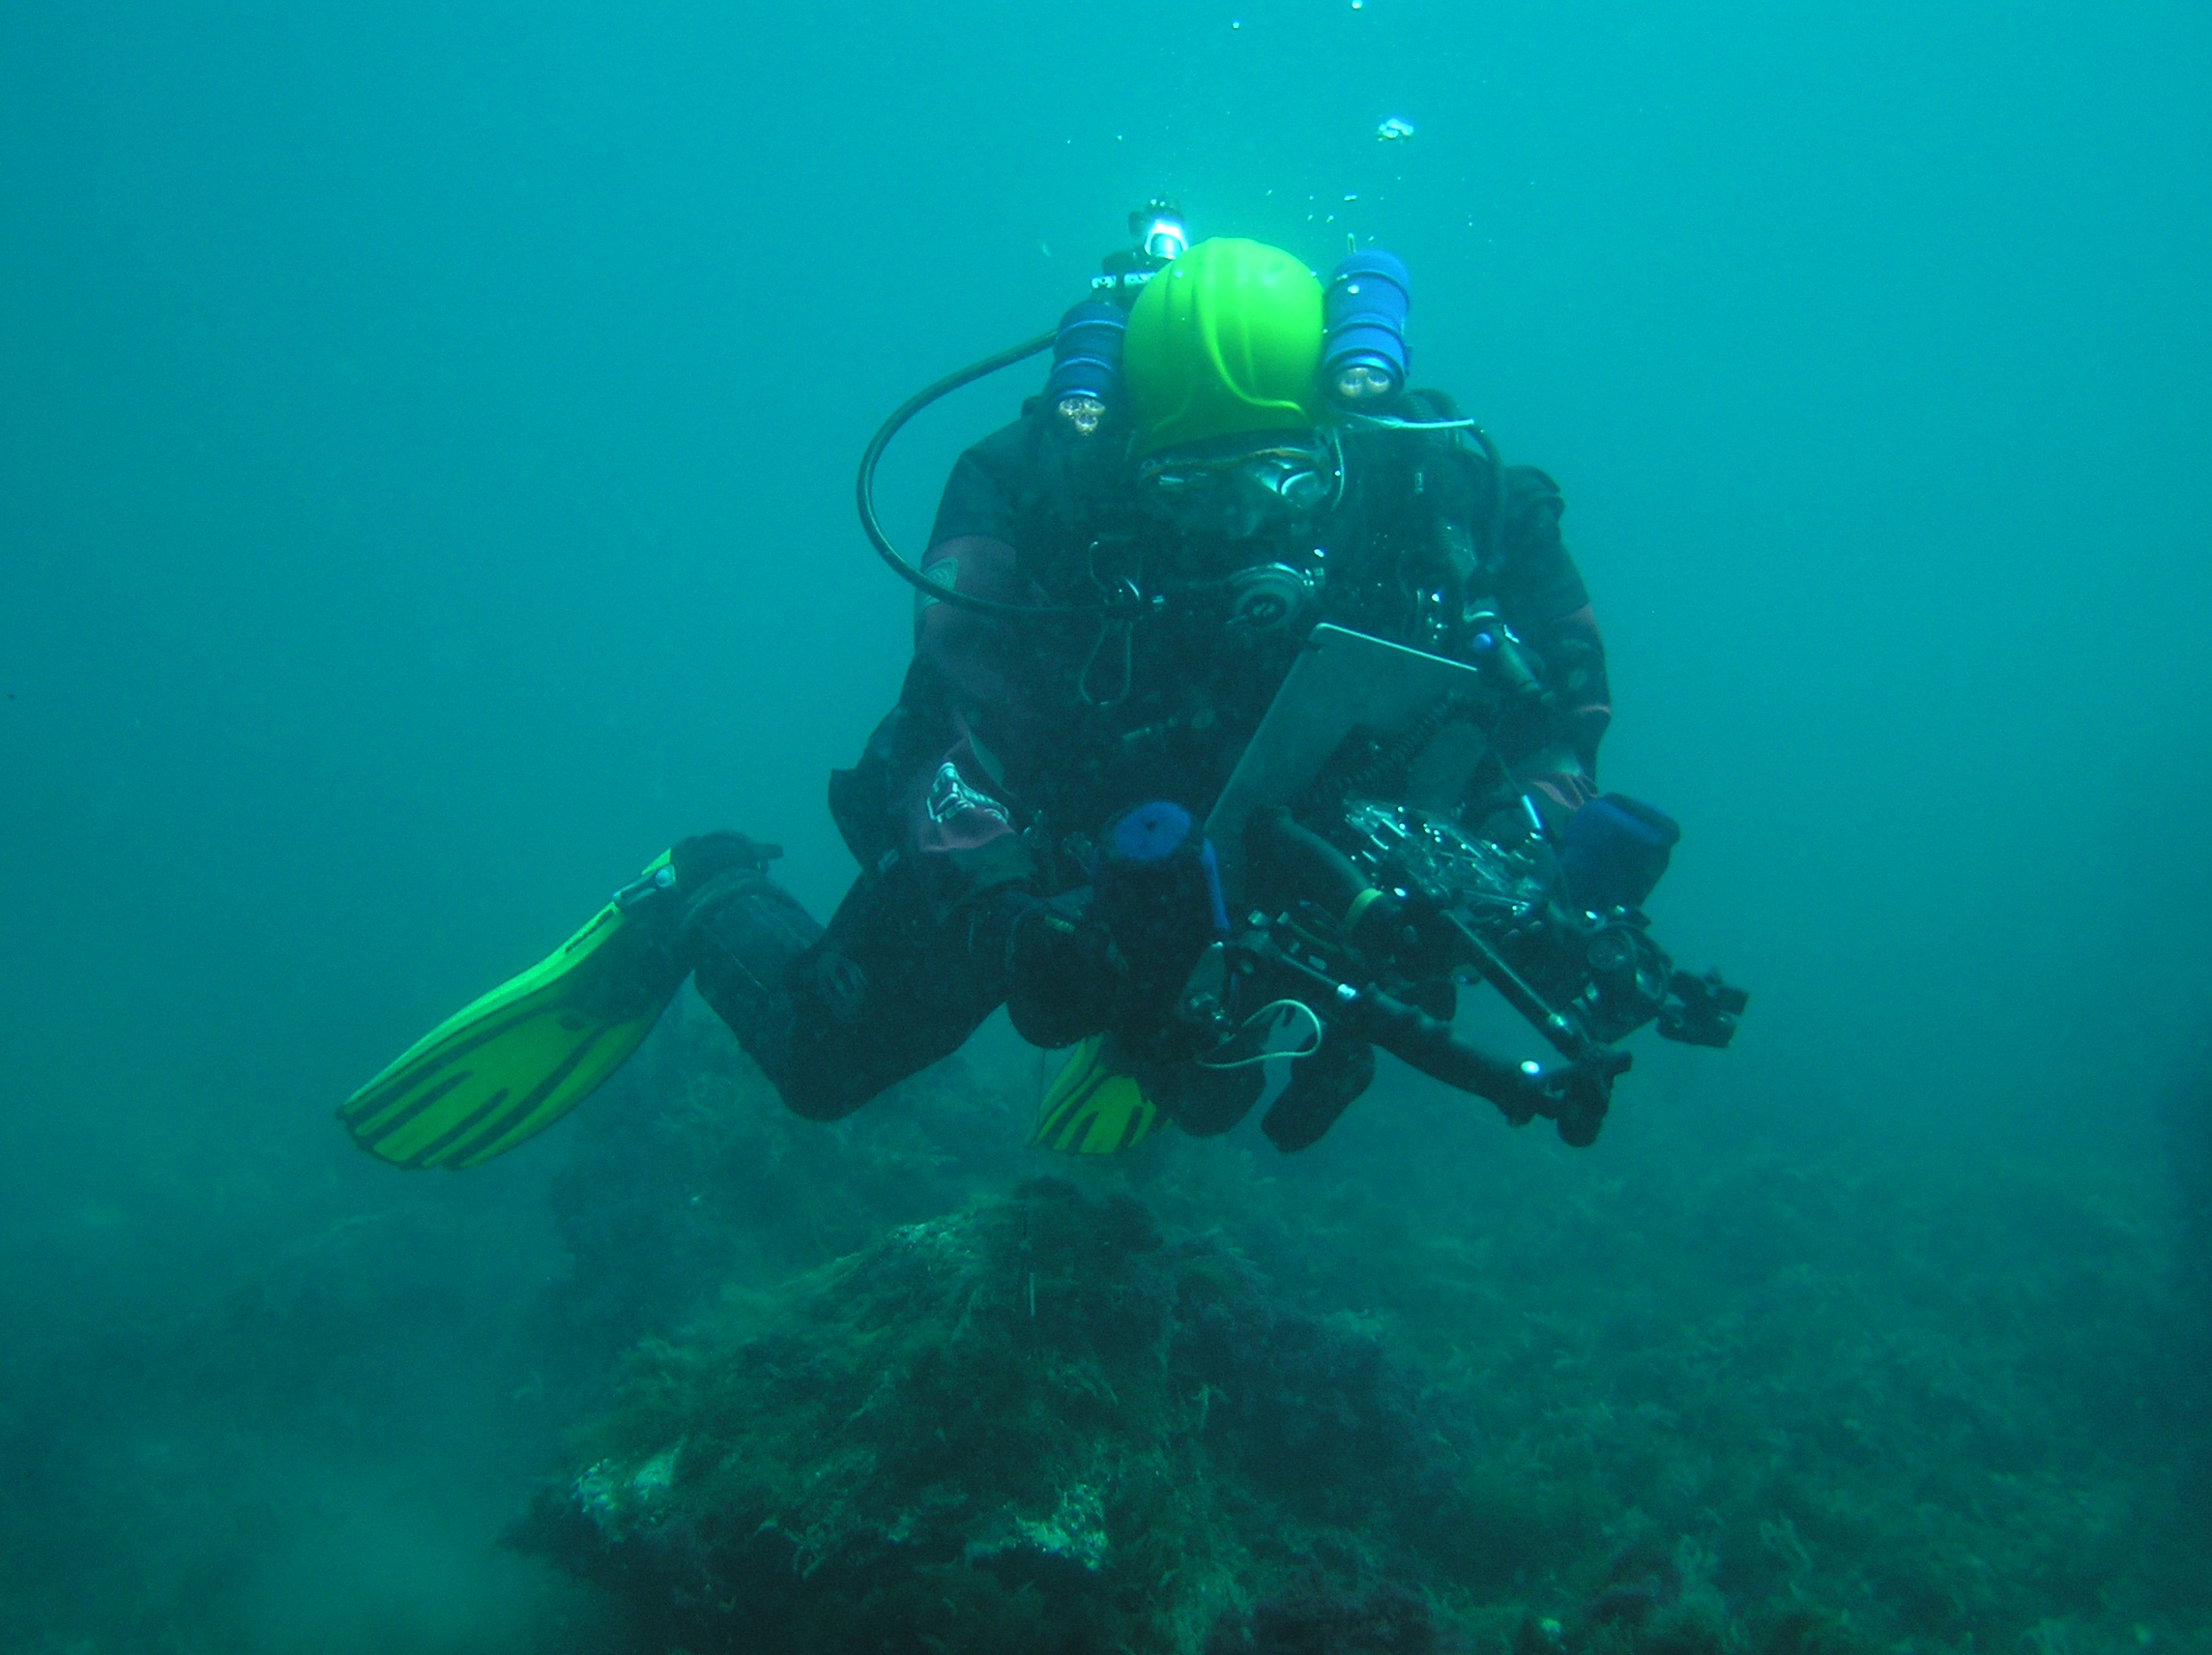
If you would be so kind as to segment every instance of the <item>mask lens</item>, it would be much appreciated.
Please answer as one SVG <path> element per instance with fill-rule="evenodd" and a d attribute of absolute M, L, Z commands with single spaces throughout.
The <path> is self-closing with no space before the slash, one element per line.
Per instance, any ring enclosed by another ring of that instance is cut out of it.
<path fill-rule="evenodd" d="M 1205 527 L 1193 519 L 1203 512 L 1208 519 L 1225 514 L 1257 519 L 1238 533 L 1249 533 L 1267 523 L 1309 514 L 1326 504 L 1335 487 L 1335 471 L 1321 456 L 1299 450 L 1277 450 L 1163 463 L 1139 474 L 1140 492 L 1156 512 L 1186 528 Z"/>
<path fill-rule="evenodd" d="M 1150 484 L 1152 493 L 1163 500 L 1187 501 L 1204 498 L 1212 492 L 1216 478 L 1202 470 L 1168 469 L 1151 475 Z"/>

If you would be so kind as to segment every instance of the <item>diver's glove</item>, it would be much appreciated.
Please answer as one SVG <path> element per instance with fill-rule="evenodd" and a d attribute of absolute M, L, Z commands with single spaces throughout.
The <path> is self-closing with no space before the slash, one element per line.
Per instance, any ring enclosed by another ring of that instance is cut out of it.
<path fill-rule="evenodd" d="M 1558 835 L 1558 859 L 1568 894 L 1581 909 L 1601 913 L 1616 908 L 1637 908 L 1647 899 L 1669 865 L 1672 850 L 1680 838 L 1680 828 L 1666 812 L 1616 792 L 1589 800 L 1574 813 Z"/>
<path fill-rule="evenodd" d="M 1048 1049 L 1066 1047 L 1108 1027 L 1122 1002 L 1128 971 L 1106 927 L 1091 912 L 1090 893 L 1087 888 L 1048 900 L 1033 900 L 1013 921 L 1007 943 L 1007 1010 L 1017 1031 L 1030 1044 Z"/>

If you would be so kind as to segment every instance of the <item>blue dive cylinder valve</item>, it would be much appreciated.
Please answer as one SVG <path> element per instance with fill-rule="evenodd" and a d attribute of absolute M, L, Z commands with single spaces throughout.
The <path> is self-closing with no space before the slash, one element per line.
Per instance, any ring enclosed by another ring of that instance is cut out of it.
<path fill-rule="evenodd" d="M 1350 255 L 1335 268 L 1324 296 L 1324 343 L 1321 376 L 1322 389 L 1340 406 L 1356 413 L 1385 406 L 1405 389 L 1410 360 L 1404 334 L 1410 305 L 1410 276 L 1403 262 L 1386 251 L 1372 248 Z"/>
<path fill-rule="evenodd" d="M 1127 318 L 1121 306 L 1109 301 L 1089 299 L 1071 307 L 1062 319 L 1054 345 L 1054 364 L 1045 389 L 1046 403 L 1080 435 L 1091 436 L 1122 398 L 1122 351 Z"/>

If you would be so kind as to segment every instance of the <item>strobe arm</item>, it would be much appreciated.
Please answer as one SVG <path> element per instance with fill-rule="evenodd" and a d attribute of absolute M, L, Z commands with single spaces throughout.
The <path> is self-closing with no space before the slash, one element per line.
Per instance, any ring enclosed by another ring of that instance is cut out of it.
<path fill-rule="evenodd" d="M 1514 1126 L 1539 1117 L 1554 1120 L 1563 1142 L 1579 1147 L 1594 1143 L 1607 1112 L 1614 1079 L 1630 1066 L 1630 1055 L 1598 1047 L 1589 1058 L 1553 1070 L 1498 1059 L 1456 1037 L 1450 1025 L 1369 983 L 1361 987 L 1339 979 L 1284 950 L 1265 931 L 1249 934 L 1236 944 L 1241 951 L 1297 984 L 1300 998 L 1329 1022 L 1401 1059 L 1411 1066 L 1446 1085 L 1492 1101 Z"/>
<path fill-rule="evenodd" d="M 1493 1101 L 1512 1123 L 1520 1126 L 1538 1116 L 1554 1120 L 1562 1141 L 1578 1148 L 1594 1143 L 1608 1110 L 1613 1081 L 1632 1060 L 1628 1053 L 1604 1051 L 1567 1066 L 1550 1070 L 1498 1060 L 1455 1036 L 1450 1026 L 1369 985 L 1342 1004 L 1338 1020 L 1351 1031 L 1439 1081 Z"/>

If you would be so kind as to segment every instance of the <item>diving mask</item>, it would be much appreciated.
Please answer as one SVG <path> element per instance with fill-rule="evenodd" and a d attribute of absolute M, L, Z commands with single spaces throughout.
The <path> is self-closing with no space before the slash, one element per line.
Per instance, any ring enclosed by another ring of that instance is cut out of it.
<path fill-rule="evenodd" d="M 1243 539 L 1268 530 L 1305 523 L 1334 502 L 1342 486 L 1342 465 L 1333 446 L 1322 441 L 1275 443 L 1254 449 L 1247 439 L 1229 447 L 1213 444 L 1159 451 L 1138 461 L 1134 491 L 1146 510 L 1184 535 Z"/>

